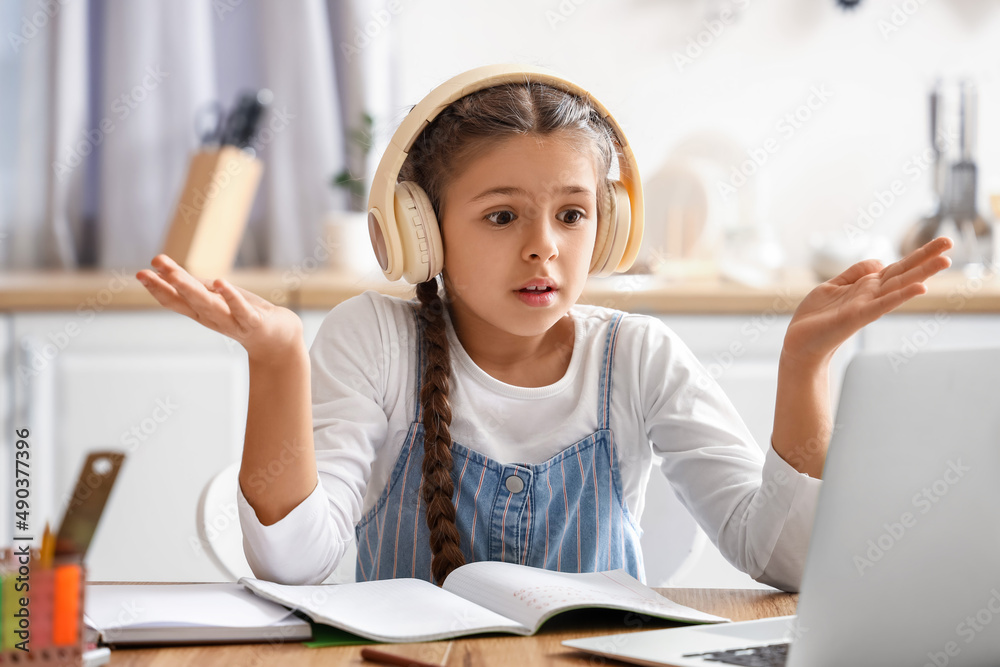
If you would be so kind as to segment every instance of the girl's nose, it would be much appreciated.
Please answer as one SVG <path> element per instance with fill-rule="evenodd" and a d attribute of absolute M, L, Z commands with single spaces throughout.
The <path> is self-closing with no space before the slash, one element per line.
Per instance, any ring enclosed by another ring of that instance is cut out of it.
<path fill-rule="evenodd" d="M 529 261 L 535 259 L 550 260 L 558 256 L 558 247 L 556 235 L 553 228 L 553 222 L 557 222 L 552 214 L 551 219 L 545 213 L 534 218 L 527 227 L 523 248 L 523 258 Z"/>

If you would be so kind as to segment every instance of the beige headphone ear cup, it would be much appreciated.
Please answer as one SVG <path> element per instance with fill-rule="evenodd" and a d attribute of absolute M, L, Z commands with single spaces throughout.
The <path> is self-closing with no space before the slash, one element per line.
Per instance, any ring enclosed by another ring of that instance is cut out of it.
<path fill-rule="evenodd" d="M 411 285 L 430 280 L 443 270 L 443 249 L 438 222 L 429 198 L 419 185 L 410 181 L 396 183 L 394 202 L 395 217 L 402 249 L 402 268 L 403 276 Z"/>
<path fill-rule="evenodd" d="M 588 275 L 595 275 L 606 263 L 608 250 L 609 246 L 608 241 L 609 231 L 617 214 L 616 209 L 615 196 L 610 196 L 608 204 L 608 210 L 606 216 L 598 216 L 597 230 L 594 249 Z"/>
<path fill-rule="evenodd" d="M 628 191 L 620 181 L 610 181 L 611 194 L 606 222 L 599 220 L 596 240 L 589 275 L 604 277 L 613 273 L 623 257 L 627 243 L 631 224 L 631 211 Z"/>

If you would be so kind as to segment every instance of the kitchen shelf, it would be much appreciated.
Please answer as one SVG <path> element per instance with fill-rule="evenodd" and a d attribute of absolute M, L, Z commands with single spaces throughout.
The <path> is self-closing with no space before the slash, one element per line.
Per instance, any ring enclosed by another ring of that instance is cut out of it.
<path fill-rule="evenodd" d="M 756 288 L 716 278 L 679 279 L 643 274 L 625 274 L 604 278 L 590 278 L 579 302 L 636 312 L 709 314 L 732 314 L 765 312 L 790 313 L 819 281 L 806 269 L 789 269 L 771 286 Z M 162 308 L 136 280 L 133 272 L 93 270 L 89 271 L 53 271 L 7 272 L 0 275 L 0 311 L 43 311 L 93 309 L 97 311 L 158 309 Z M 290 271 L 259 269 L 235 271 L 227 277 L 233 283 L 275 303 L 295 309 L 329 309 L 352 296 L 371 290 L 406 298 L 414 298 L 414 287 L 402 281 L 389 283 L 377 272 L 361 278 L 330 271 L 322 271 L 301 275 Z M 973 313 L 1000 313 L 1000 278 L 993 276 L 982 278 L 970 277 L 957 270 L 948 270 L 927 280 L 928 293 L 903 304 L 896 312 L 931 313 L 939 311 Z"/>

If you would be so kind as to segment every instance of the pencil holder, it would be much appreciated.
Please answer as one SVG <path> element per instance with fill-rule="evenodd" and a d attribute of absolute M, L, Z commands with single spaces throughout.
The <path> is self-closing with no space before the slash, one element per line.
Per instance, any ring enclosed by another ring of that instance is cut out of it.
<path fill-rule="evenodd" d="M 79 559 L 59 560 L 45 565 L 37 549 L 30 549 L 28 556 L 20 555 L 17 549 L 4 548 L 0 568 L 0 608 L 2 615 L 0 622 L 0 665 L 42 665 L 82 667 L 85 647 L 84 615 L 85 568 Z"/>
<path fill-rule="evenodd" d="M 195 277 L 210 279 L 228 274 L 232 269 L 263 170 L 263 163 L 251 154 L 233 145 L 224 145 L 216 149 L 196 152 L 191 159 L 187 177 L 162 250 Z"/>

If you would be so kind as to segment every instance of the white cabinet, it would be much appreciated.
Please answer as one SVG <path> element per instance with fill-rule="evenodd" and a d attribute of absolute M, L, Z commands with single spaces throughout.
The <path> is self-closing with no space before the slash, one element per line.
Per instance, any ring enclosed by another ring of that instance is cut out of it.
<path fill-rule="evenodd" d="M 73 312 L 19 315 L 13 316 L 15 423 L 30 427 L 32 441 L 34 518 L 58 523 L 86 452 L 102 448 L 123 449 L 127 456 L 87 557 L 90 580 L 139 580 L 194 581 L 220 579 L 220 574 L 199 547 L 195 519 L 199 495 L 206 482 L 220 469 L 240 458 L 246 417 L 248 384 L 246 356 L 241 347 L 181 316 L 168 312 L 90 314 L 90 319 Z"/>
<path fill-rule="evenodd" d="M 924 349 L 937 349 L 994 346 L 1000 345 L 1000 315 L 949 313 L 942 311 L 937 313 L 901 314 L 883 318 L 869 325 L 863 332 L 865 350 L 891 354 L 903 364 Z"/>

